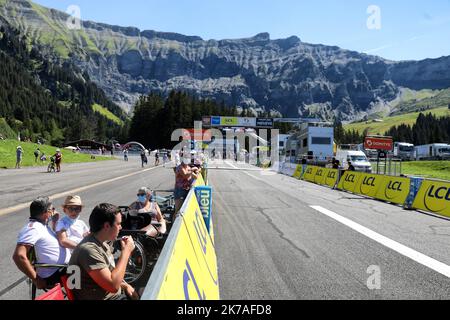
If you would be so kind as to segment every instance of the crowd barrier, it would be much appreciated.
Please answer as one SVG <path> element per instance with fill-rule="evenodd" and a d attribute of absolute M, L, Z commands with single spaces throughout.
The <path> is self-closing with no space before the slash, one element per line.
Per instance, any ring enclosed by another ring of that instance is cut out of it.
<path fill-rule="evenodd" d="M 217 259 L 214 245 L 211 212 L 212 189 L 206 185 L 200 176 L 184 203 L 179 216 L 175 221 L 169 236 L 142 296 L 142 300 L 220 300 L 219 289 Z"/>
<path fill-rule="evenodd" d="M 421 210 L 448 217 L 450 217 L 450 182 L 416 178 L 390 176 L 358 172 L 342 171 L 314 166 L 307 166 L 287 164 L 280 166 L 280 173 L 286 174 L 298 179 L 340 190 L 404 206 L 405 208 Z"/>

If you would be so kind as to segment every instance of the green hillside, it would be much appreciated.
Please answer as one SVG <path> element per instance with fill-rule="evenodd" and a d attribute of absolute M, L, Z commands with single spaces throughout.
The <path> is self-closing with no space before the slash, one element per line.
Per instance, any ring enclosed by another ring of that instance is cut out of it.
<path fill-rule="evenodd" d="M 394 116 L 381 118 L 382 122 L 376 122 L 372 120 L 361 122 L 344 125 L 344 130 L 355 130 L 362 134 L 364 130 L 368 129 L 368 134 L 377 135 L 382 135 L 386 133 L 391 127 L 401 125 L 399 124 L 414 125 L 420 113 L 421 112 L 415 112 Z M 446 116 L 450 116 L 450 111 L 447 107 L 435 108 L 437 109 L 426 110 L 425 113 L 431 113 L 438 117 Z"/>
<path fill-rule="evenodd" d="M 112 121 L 118 125 L 121 126 L 124 124 L 123 120 L 122 120 L 106 108 L 98 104 L 93 104 L 92 107 L 94 111 L 95 112 L 100 114 L 107 119 L 111 120 Z"/>
<path fill-rule="evenodd" d="M 16 160 L 16 150 L 18 146 L 22 147 L 24 152 L 23 156 L 22 167 L 48 166 L 49 161 L 43 163 L 39 161 L 35 163 L 34 151 L 38 148 L 47 155 L 48 158 L 56 153 L 56 147 L 45 145 L 39 145 L 35 143 L 21 142 L 14 140 L 0 140 L 0 169 L 8 169 L 15 168 Z M 91 159 L 90 155 L 74 153 L 69 150 L 65 150 L 61 149 L 63 156 L 63 165 L 66 163 L 72 163 L 89 162 L 111 160 L 111 158 L 98 156 L 94 159 Z"/>

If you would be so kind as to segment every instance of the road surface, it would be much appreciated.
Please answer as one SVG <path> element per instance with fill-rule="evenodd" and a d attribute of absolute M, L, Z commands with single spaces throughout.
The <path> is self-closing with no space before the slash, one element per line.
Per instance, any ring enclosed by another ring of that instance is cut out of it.
<path fill-rule="evenodd" d="M 237 300 L 296 299 L 447 299 L 450 291 L 450 220 L 414 211 L 406 211 L 396 206 L 319 186 L 278 174 L 266 175 L 247 165 L 228 162 L 215 166 L 209 171 L 209 179 L 213 189 L 213 214 L 218 262 L 221 298 Z M 120 205 L 132 203 L 139 187 L 148 185 L 154 189 L 170 190 L 173 185 L 173 171 L 162 168 L 141 170 L 138 158 L 128 164 L 121 161 L 66 166 L 62 175 L 41 174 L 38 169 L 1 171 L 0 214 L 0 299 L 28 299 L 28 290 L 22 275 L 15 267 L 11 259 L 17 234 L 28 219 L 28 207 L 11 212 L 4 209 L 19 206 L 40 194 L 61 195 L 70 190 L 78 190 L 86 205 L 83 215 L 85 222 L 93 207 L 100 202 L 109 202 Z M 59 207 L 63 200 L 61 196 L 54 201 Z"/>
<path fill-rule="evenodd" d="M 448 299 L 450 290 L 450 220 L 414 211 L 406 211 L 396 206 L 319 186 L 282 175 L 266 175 L 253 171 L 229 171 L 212 169 L 209 174 L 210 184 L 214 186 L 213 209 L 221 295 L 221 299 L 287 299 Z M 248 166 L 229 163 L 221 167 L 248 168 Z"/>

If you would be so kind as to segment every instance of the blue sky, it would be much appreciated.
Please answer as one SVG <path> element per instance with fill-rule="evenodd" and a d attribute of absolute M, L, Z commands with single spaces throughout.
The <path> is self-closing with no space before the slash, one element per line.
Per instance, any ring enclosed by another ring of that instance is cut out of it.
<path fill-rule="evenodd" d="M 305 42 L 339 46 L 343 48 L 372 54 L 394 60 L 416 60 L 450 55 L 450 0 L 419 1 L 415 0 L 369 0 L 190 0 L 132 0 L 122 1 L 92 0 L 34 0 L 39 4 L 64 11 L 72 4 L 80 7 L 82 19 L 124 26 L 135 26 L 142 30 L 153 30 L 199 36 L 205 39 L 231 39 L 249 37 L 262 32 L 269 32 L 272 39 L 284 38 L 295 35 Z M 373 11 L 367 12 L 370 5 L 378 6 L 380 15 Z M 368 19 L 372 28 L 368 28 Z"/>

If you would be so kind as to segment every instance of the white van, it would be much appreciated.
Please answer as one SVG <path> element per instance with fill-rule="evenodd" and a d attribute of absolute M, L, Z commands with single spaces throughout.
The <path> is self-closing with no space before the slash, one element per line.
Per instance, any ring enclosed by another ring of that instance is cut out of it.
<path fill-rule="evenodd" d="M 372 173 L 372 166 L 364 152 L 360 151 L 344 150 L 338 150 L 336 156 L 336 160 L 340 161 L 340 166 L 345 169 L 348 169 L 349 165 L 348 163 L 351 162 L 357 172 L 363 172 Z"/>

